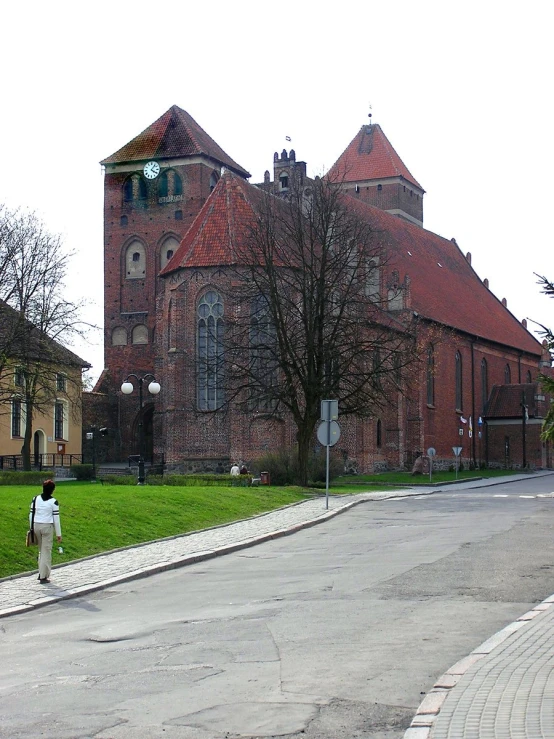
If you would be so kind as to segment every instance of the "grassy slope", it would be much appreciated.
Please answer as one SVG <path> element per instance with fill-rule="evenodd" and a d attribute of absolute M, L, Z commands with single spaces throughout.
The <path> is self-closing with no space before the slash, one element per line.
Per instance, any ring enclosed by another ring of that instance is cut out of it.
<path fill-rule="evenodd" d="M 61 556 L 54 547 L 53 564 L 64 562 L 116 548 L 196 530 L 244 518 L 301 500 L 305 497 L 299 489 L 263 487 L 244 488 L 187 487 L 120 485 L 115 486 L 68 482 L 57 485 L 56 496 L 60 504 L 64 552 Z M 41 491 L 32 486 L 0 486 L 0 577 L 36 569 L 36 547 L 25 548 L 25 533 L 28 527 L 28 513 L 32 497 Z"/>

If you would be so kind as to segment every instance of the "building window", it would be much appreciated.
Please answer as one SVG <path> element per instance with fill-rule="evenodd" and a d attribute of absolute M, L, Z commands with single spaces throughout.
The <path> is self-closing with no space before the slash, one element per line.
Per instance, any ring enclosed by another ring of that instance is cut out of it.
<path fill-rule="evenodd" d="M 65 419 L 64 404 L 62 401 L 56 401 L 54 408 L 54 433 L 55 439 L 65 439 L 64 430 L 64 423 Z"/>
<path fill-rule="evenodd" d="M 18 387 L 23 387 L 24 385 L 24 372 L 22 368 L 20 367 L 16 367 L 14 373 L 14 385 Z"/>
<path fill-rule="evenodd" d="M 462 378 L 463 380 L 462 371 L 462 358 L 460 352 L 456 352 L 455 359 L 455 396 L 456 410 L 462 410 L 462 403 L 463 399 L 462 394 Z"/>
<path fill-rule="evenodd" d="M 128 218 L 126 215 L 122 215 L 120 219 L 120 225 L 123 226 L 127 226 L 128 224 Z"/>
<path fill-rule="evenodd" d="M 210 290 L 202 296 L 198 304 L 197 317 L 197 390 L 198 406 L 200 410 L 215 410 L 221 407 L 223 399 L 223 303 L 220 295 L 215 290 Z"/>
<path fill-rule="evenodd" d="M 283 190 L 287 190 L 289 185 L 288 182 L 289 179 L 287 174 L 284 173 L 279 176 L 280 189 Z"/>
<path fill-rule="evenodd" d="M 481 391 L 482 409 L 484 413 L 486 406 L 488 400 L 488 368 L 486 359 L 483 358 L 481 362 Z"/>
<path fill-rule="evenodd" d="M 260 296 L 252 302 L 250 325 L 250 344 L 252 373 L 250 385 L 251 409 L 264 412 L 269 412 L 275 410 L 275 390 L 277 383 L 277 368 L 275 360 L 276 352 L 276 334 L 269 310 L 267 301 L 264 296 Z"/>
<path fill-rule="evenodd" d="M 160 269 L 163 269 L 170 260 L 176 251 L 179 245 L 178 241 L 174 236 L 170 236 L 162 243 L 160 251 Z"/>
<path fill-rule="evenodd" d="M 127 330 L 123 327 L 115 327 L 112 332 L 112 346 L 123 346 L 127 344 Z"/>
<path fill-rule="evenodd" d="M 509 364 L 506 364 L 504 372 L 504 383 L 507 384 L 511 384 L 511 370 Z"/>
<path fill-rule="evenodd" d="M 132 332 L 131 338 L 134 345 L 141 344 L 148 344 L 148 330 L 146 325 L 140 324 L 133 327 Z"/>
<path fill-rule="evenodd" d="M 160 175 L 158 185 L 158 197 L 167 197 L 169 192 L 168 179 L 168 175 L 167 170 Z"/>
<path fill-rule="evenodd" d="M 125 255 L 126 279 L 144 279 L 146 271 L 146 254 L 144 245 L 136 239 L 127 247 Z"/>
<path fill-rule="evenodd" d="M 376 425 L 376 445 L 379 449 L 382 445 L 382 424 L 381 419 L 378 419 Z"/>
<path fill-rule="evenodd" d="M 22 401 L 19 399 L 13 399 L 11 411 L 12 411 L 11 418 L 11 433 L 12 437 L 22 437 Z"/>
<path fill-rule="evenodd" d="M 64 392 L 66 392 L 67 388 L 67 380 L 66 376 L 60 373 L 59 372 L 56 376 L 56 387 L 57 391 Z"/>
<path fill-rule="evenodd" d="M 183 191 L 182 180 L 175 170 L 171 169 L 164 171 L 160 176 L 158 182 L 158 197 L 160 202 L 173 202 L 176 200 L 182 200 L 182 195 Z"/>
<path fill-rule="evenodd" d="M 377 190 L 380 191 L 382 191 L 382 184 L 378 184 L 377 186 Z"/>
<path fill-rule="evenodd" d="M 210 178 L 209 185 L 210 192 L 212 192 L 217 184 L 217 183 L 219 179 L 219 176 L 215 171 L 211 174 Z"/>
<path fill-rule="evenodd" d="M 528 384 L 532 383 L 532 374 L 530 370 L 527 371 L 526 381 Z"/>
<path fill-rule="evenodd" d="M 176 212 L 175 210 L 175 220 L 181 221 L 183 217 L 182 211 L 181 210 L 177 210 Z"/>
<path fill-rule="evenodd" d="M 147 195 L 146 183 L 140 175 L 134 174 L 126 180 L 123 186 L 123 200 L 126 202 L 131 202 L 135 200 L 141 200 L 146 199 Z"/>
<path fill-rule="evenodd" d="M 434 381 L 435 371 L 434 348 L 430 346 L 427 353 L 426 387 L 427 389 L 427 405 L 435 405 L 435 392 Z"/>

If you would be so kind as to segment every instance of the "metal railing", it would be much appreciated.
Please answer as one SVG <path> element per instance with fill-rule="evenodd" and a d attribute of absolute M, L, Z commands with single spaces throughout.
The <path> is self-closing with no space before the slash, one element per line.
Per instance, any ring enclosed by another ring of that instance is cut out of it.
<path fill-rule="evenodd" d="M 82 461 L 82 455 L 78 454 L 59 454 L 49 453 L 47 454 L 31 455 L 31 465 L 34 470 L 50 469 L 58 467 L 69 467 L 74 464 L 80 464 Z M 9 470 L 23 470 L 23 455 L 0 455 L 0 469 Z"/>

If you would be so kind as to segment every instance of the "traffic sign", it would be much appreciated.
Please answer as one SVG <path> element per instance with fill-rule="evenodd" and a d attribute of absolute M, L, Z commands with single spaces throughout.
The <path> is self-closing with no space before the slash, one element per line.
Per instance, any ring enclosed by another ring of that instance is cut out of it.
<path fill-rule="evenodd" d="M 320 412 L 322 421 L 336 421 L 338 418 L 338 400 L 321 400 L 321 410 Z"/>
<path fill-rule="evenodd" d="M 461 453 L 462 449 L 462 447 L 461 446 L 454 446 L 456 447 L 452 447 L 453 452 L 457 458 Z"/>
<path fill-rule="evenodd" d="M 330 421 L 322 421 L 317 430 L 317 437 L 319 442 L 324 446 L 333 446 L 339 441 L 341 432 L 339 424 L 336 421 L 332 420 Z"/>
<path fill-rule="evenodd" d="M 436 455 L 436 451 L 435 448 L 431 447 L 428 449 L 427 450 L 427 456 L 432 457 Z"/>

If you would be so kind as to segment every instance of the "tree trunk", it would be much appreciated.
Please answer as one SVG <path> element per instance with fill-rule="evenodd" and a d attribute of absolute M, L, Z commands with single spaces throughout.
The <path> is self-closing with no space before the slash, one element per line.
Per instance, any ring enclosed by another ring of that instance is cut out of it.
<path fill-rule="evenodd" d="M 29 399 L 26 403 L 26 416 L 25 431 L 23 445 L 21 451 L 22 455 L 23 471 L 31 471 L 31 448 L 32 430 L 33 408 L 33 403 Z"/>
<path fill-rule="evenodd" d="M 306 487 L 308 483 L 308 470 L 313 429 L 313 424 L 309 423 L 304 423 L 298 426 L 297 436 L 298 448 L 298 465 L 299 485 Z"/>

